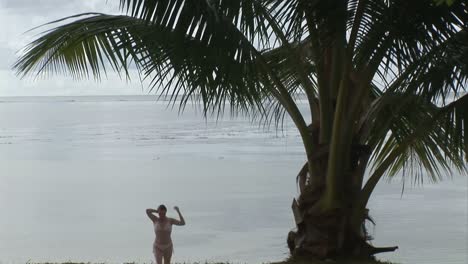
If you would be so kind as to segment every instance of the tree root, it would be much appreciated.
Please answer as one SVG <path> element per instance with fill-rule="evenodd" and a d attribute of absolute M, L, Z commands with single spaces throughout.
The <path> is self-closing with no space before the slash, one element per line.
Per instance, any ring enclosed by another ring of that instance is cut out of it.
<path fill-rule="evenodd" d="M 373 255 L 386 252 L 392 252 L 399 248 L 397 247 L 399 246 L 395 246 L 391 247 L 371 247 L 370 250 L 371 255 Z"/>
<path fill-rule="evenodd" d="M 338 250 L 329 244 L 325 239 L 321 241 L 316 241 L 315 243 L 311 244 L 304 241 L 305 237 L 304 235 L 300 235 L 295 231 L 290 231 L 288 235 L 287 243 L 292 256 L 308 256 L 320 259 L 339 257 L 370 258 L 376 254 L 387 252 L 392 252 L 399 248 L 398 246 L 388 247 L 375 247 L 363 240 L 355 240 L 348 245 L 347 249 L 345 248 Z"/>

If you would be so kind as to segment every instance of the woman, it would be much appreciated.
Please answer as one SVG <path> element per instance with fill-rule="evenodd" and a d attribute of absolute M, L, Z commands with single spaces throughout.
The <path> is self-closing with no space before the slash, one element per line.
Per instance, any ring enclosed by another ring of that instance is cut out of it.
<path fill-rule="evenodd" d="M 180 212 L 179 208 L 176 205 L 174 208 L 178 214 L 180 221 L 172 218 L 166 217 L 167 209 L 164 205 L 160 205 L 157 210 L 151 209 L 146 209 L 146 213 L 153 223 L 156 237 L 153 246 L 153 251 L 157 264 L 162 264 L 163 258 L 165 264 L 169 264 L 172 256 L 173 250 L 173 246 L 171 238 L 172 225 L 176 225 L 181 226 L 185 225 L 185 221 L 183 217 Z M 153 214 L 153 213 L 157 213 L 159 217 Z"/>

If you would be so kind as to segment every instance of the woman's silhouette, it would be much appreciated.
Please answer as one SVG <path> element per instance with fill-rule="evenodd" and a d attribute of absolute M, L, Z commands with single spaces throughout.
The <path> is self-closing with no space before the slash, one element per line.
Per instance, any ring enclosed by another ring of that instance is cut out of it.
<path fill-rule="evenodd" d="M 172 256 L 173 250 L 173 246 L 171 237 L 172 225 L 177 225 L 181 226 L 185 225 L 185 221 L 178 207 L 176 205 L 174 208 L 178 214 L 180 221 L 172 218 L 166 217 L 167 209 L 164 205 L 160 205 L 157 210 L 153 209 L 146 209 L 146 213 L 153 223 L 156 237 L 153 246 L 153 251 L 157 264 L 162 264 L 164 258 L 164 264 L 169 264 Z M 158 213 L 157 217 L 154 213 Z"/>

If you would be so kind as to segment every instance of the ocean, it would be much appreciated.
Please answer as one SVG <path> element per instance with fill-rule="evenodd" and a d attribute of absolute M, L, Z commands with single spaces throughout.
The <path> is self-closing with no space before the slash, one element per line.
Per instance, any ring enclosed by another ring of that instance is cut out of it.
<path fill-rule="evenodd" d="M 258 123 L 242 116 L 204 117 L 196 106 L 188 105 L 183 113 L 152 96 L 87 96 L 83 97 L 0 97 L 0 263 L 53 262 L 71 261 L 117 263 L 130 262 L 153 263 L 152 246 L 154 235 L 151 222 L 145 214 L 145 208 L 154 208 L 163 202 L 168 208 L 168 216 L 175 216 L 174 206 L 179 206 L 188 225 L 172 229 L 175 251 L 172 262 L 228 261 L 232 263 L 260 263 L 283 260 L 287 257 L 286 235 L 294 226 L 290 203 L 297 194 L 295 176 L 305 161 L 301 140 L 292 123 L 287 118 L 281 129 Z M 414 186 L 407 182 L 401 195 L 402 181 L 398 178 L 380 182 L 369 204 L 370 212 L 377 225 L 370 228 L 376 246 L 400 246 L 396 252 L 377 255 L 380 259 L 403 263 L 468 263 L 468 186 L 467 177 L 454 174 L 451 178 L 438 183 L 425 182 Z"/>

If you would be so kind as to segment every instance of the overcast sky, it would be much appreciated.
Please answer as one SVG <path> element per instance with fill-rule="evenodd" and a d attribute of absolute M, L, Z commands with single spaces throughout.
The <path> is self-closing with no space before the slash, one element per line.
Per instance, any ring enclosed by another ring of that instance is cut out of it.
<path fill-rule="evenodd" d="M 18 57 L 18 51 L 22 48 L 41 32 L 41 29 L 30 32 L 25 32 L 35 27 L 51 21 L 71 15 L 86 12 L 119 13 L 118 6 L 119 0 L 0 0 L 0 26 L 1 30 L 0 39 L 0 96 L 26 96 L 49 95 L 78 95 L 119 94 L 147 94 L 147 89 L 143 88 L 137 78 L 129 82 L 113 74 L 109 74 L 108 78 L 98 82 L 92 80 L 74 81 L 70 77 L 54 74 L 45 79 L 35 79 L 31 77 L 25 79 L 21 79 L 15 75 L 12 66 Z"/>

